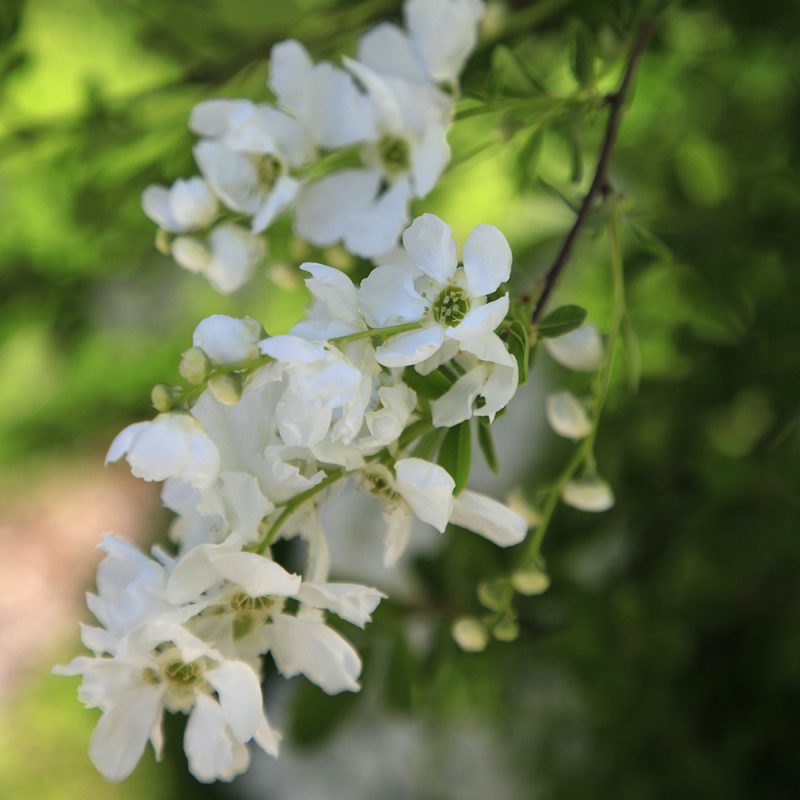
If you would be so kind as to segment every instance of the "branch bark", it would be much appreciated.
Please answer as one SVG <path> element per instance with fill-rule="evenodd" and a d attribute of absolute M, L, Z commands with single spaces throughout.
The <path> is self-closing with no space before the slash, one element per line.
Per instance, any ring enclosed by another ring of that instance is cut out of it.
<path fill-rule="evenodd" d="M 570 258 L 574 245 L 589 216 L 595 201 L 610 190 L 607 176 L 610 160 L 617 139 L 623 108 L 640 60 L 654 31 L 654 23 L 650 21 L 642 26 L 630 51 L 622 78 L 617 91 L 608 96 L 607 100 L 610 111 L 593 179 L 579 209 L 575 222 L 566 237 L 553 263 L 546 274 L 544 286 L 532 314 L 532 323 L 535 324 L 539 321 L 563 271 Z"/>

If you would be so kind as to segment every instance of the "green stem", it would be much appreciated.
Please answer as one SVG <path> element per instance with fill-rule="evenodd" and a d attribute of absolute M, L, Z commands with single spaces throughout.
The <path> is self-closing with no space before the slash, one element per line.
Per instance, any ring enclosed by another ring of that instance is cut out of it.
<path fill-rule="evenodd" d="M 416 321 L 380 328 L 373 328 L 342 336 L 332 338 L 328 341 L 332 343 L 342 344 L 367 338 L 380 338 L 384 339 L 405 332 L 420 329 L 422 325 L 421 321 Z"/>
<path fill-rule="evenodd" d="M 594 446 L 604 405 L 607 397 L 614 365 L 616 346 L 626 309 L 623 263 L 617 212 L 612 203 L 609 224 L 609 236 L 611 247 L 611 259 L 613 299 L 612 312 L 603 366 L 597 383 L 596 400 L 591 419 L 591 431 L 576 449 L 567 465 L 558 477 L 550 491 L 542 511 L 541 519 L 527 549 L 524 562 L 529 563 L 540 561 L 541 546 L 565 486 L 581 466 L 588 462 L 590 467 L 594 467 Z"/>

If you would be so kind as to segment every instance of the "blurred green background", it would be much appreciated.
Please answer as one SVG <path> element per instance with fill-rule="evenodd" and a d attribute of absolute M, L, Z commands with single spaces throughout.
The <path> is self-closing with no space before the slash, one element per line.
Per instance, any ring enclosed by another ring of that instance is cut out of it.
<path fill-rule="evenodd" d="M 617 506 L 601 516 L 560 509 L 544 546 L 553 583 L 547 594 L 518 603 L 523 635 L 513 644 L 493 643 L 482 655 L 461 654 L 449 640 L 451 613 L 476 613 L 475 583 L 507 569 L 513 557 L 471 537 L 449 536 L 443 550 L 414 564 L 433 632 L 428 646 L 415 644 L 403 604 L 387 604 L 363 640 L 368 679 L 378 642 L 389 648 L 391 665 L 366 697 L 327 699 L 310 687 L 291 698 L 289 737 L 313 753 L 367 702 L 394 721 L 411 720 L 436 739 L 467 718 L 501 744 L 504 770 L 514 777 L 497 798 L 794 798 L 800 796 L 796 733 L 800 709 L 800 433 L 800 291 L 796 239 L 800 207 L 800 87 L 797 57 L 800 10 L 793 2 L 720 1 L 661 5 L 657 34 L 646 56 L 610 172 L 614 187 L 626 196 L 624 239 L 629 304 L 642 370 L 619 368 L 597 444 L 600 467 L 616 488 Z M 313 0 L 4 0 L 0 9 L 0 500 L 5 508 L 0 547 L 13 554 L 15 536 L 47 549 L 48 522 L 26 528 L 10 521 L 37 517 L 42 491 L 101 459 L 113 434 L 131 420 L 149 416 L 149 387 L 172 378 L 197 320 L 212 312 L 256 316 L 274 333 L 296 321 L 308 299 L 293 267 L 308 256 L 349 267 L 342 251 L 315 253 L 294 242 L 286 219 L 269 232 L 270 255 L 249 289 L 225 298 L 154 251 L 154 228 L 139 209 L 144 186 L 193 173 L 187 115 L 194 103 L 216 95 L 263 97 L 269 48 L 278 39 L 297 36 L 320 58 L 343 52 L 373 21 L 398 17 L 400 2 Z M 424 207 L 450 221 L 461 239 L 475 223 L 494 223 L 507 233 L 515 253 L 517 296 L 533 290 L 572 218 L 568 207 L 590 178 L 605 112 L 563 115 L 545 135 L 537 164 L 531 162 L 531 137 L 543 98 L 491 50 L 502 43 L 555 95 L 578 90 L 570 66 L 576 36 L 593 42 L 601 88 L 610 90 L 629 34 L 651 9 L 635 3 L 541 2 L 491 3 L 483 41 L 463 76 L 466 93 L 491 93 L 497 112 L 460 118 L 453 131 L 454 165 Z M 49 627 L 36 659 L 0 689 L 0 796 L 6 800 L 220 796 L 276 797 L 266 767 L 257 784 L 202 788 L 185 775 L 181 754 L 156 767 L 149 755 L 127 784 L 109 787 L 94 773 L 85 751 L 96 716 L 75 702 L 75 682 L 48 676 L 50 663 L 68 658 L 78 647 L 74 625 Z M 607 242 L 599 230 L 587 231 L 560 288 L 559 299 L 584 304 L 602 329 L 609 307 Z M 568 448 L 540 427 L 516 435 L 536 459 L 522 484 L 545 480 L 563 464 Z M 470 797 L 469 791 L 434 781 L 424 791 L 396 785 L 385 797 Z M 537 355 L 534 382 L 573 382 Z M 64 591 L 77 602 L 92 569 L 65 563 L 76 575 Z M 462 779 L 493 767 L 491 748 L 469 761 Z M 165 527 L 150 498 L 143 543 Z M 345 782 L 331 785 L 330 798 L 365 798 Z M 0 630 L 14 621 L 12 604 L 0 612 Z M 47 503 L 69 502 L 71 483 Z M 80 503 L 71 524 L 87 524 Z M 90 551 L 101 527 L 80 547 Z"/>

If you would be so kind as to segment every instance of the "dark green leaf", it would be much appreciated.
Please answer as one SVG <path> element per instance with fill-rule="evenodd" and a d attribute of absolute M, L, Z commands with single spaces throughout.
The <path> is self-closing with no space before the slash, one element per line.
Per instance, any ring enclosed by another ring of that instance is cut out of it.
<path fill-rule="evenodd" d="M 413 686 L 416 673 L 416 660 L 401 628 L 397 634 L 391 648 L 386 677 L 385 692 L 385 698 L 386 706 L 393 710 L 408 712 L 412 710 L 414 697 Z"/>
<path fill-rule="evenodd" d="M 466 485 L 469 475 L 471 464 L 471 436 L 470 421 L 466 420 L 460 424 L 449 429 L 439 452 L 438 462 L 453 478 L 455 482 L 454 494 L 460 493 Z"/>
<path fill-rule="evenodd" d="M 520 189 L 524 191 L 530 189 L 533 184 L 541 152 L 544 133 L 543 129 L 538 128 L 529 135 L 518 156 L 519 178 Z"/>
<path fill-rule="evenodd" d="M 527 325 L 518 320 L 512 320 L 504 332 L 504 337 L 506 341 L 509 351 L 517 361 L 519 372 L 519 383 L 522 385 L 527 382 L 529 367 L 530 345 Z"/>
<path fill-rule="evenodd" d="M 579 327 L 584 321 L 587 314 L 586 309 L 576 305 L 565 305 L 554 310 L 538 323 L 537 329 L 540 336 L 547 338 L 555 338 L 566 334 Z"/>
<path fill-rule="evenodd" d="M 477 435 L 478 443 L 487 465 L 492 472 L 496 474 L 499 470 L 497 455 L 489 423 L 487 417 L 480 417 L 477 422 Z"/>
<path fill-rule="evenodd" d="M 572 68 L 576 79 L 582 87 L 591 86 L 594 82 L 594 41 L 590 32 L 583 23 L 578 22 L 575 27 L 575 34 L 572 57 Z"/>
<path fill-rule="evenodd" d="M 404 382 L 409 386 L 420 396 L 427 399 L 436 399 L 446 392 L 452 386 L 452 381 L 447 378 L 439 369 L 427 375 L 420 375 L 413 367 L 409 367 L 404 370 L 403 378 Z"/>
<path fill-rule="evenodd" d="M 501 96 L 524 97 L 536 91 L 536 87 L 517 57 L 507 46 L 501 45 L 495 48 L 492 54 L 492 66 L 489 78 L 489 92 L 491 96 L 496 97 Z"/>
<path fill-rule="evenodd" d="M 439 450 L 444 439 L 447 434 L 448 430 L 443 428 L 434 430 L 430 433 L 422 437 L 417 445 L 412 452 L 415 457 L 427 460 L 433 460 Z"/>

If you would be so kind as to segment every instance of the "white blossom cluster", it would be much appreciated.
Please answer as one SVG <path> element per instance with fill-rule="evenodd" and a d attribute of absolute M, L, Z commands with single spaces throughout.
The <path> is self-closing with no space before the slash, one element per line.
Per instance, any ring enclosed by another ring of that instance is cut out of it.
<path fill-rule="evenodd" d="M 193 154 L 201 175 L 178 180 L 170 187 L 150 185 L 141 198 L 145 212 L 159 227 L 158 245 L 186 269 L 204 275 L 218 292 L 231 293 L 246 283 L 267 252 L 263 234 L 281 212 L 291 210 L 297 235 L 316 246 L 328 246 L 340 241 L 354 255 L 373 259 L 393 249 L 408 223 L 411 200 L 427 196 L 448 164 L 450 153 L 446 138 L 463 65 L 476 44 L 478 24 L 484 12 L 482 0 L 407 0 L 404 7 L 405 28 L 384 21 L 362 35 L 355 59 L 344 57 L 342 67 L 326 61 L 314 63 L 304 46 L 295 40 L 280 41 L 271 51 L 268 86 L 276 102 L 259 104 L 245 99 L 218 99 L 200 103 L 190 112 L 189 127 L 199 139 Z"/>
<path fill-rule="evenodd" d="M 382 502 L 385 563 L 393 566 L 406 548 L 414 517 L 443 533 L 449 522 L 468 528 L 502 546 L 518 544 L 529 527 L 521 515 L 494 499 L 458 486 L 447 469 L 413 453 L 420 439 L 481 416 L 491 421 L 516 393 L 519 366 L 496 331 L 508 312 L 509 298 L 500 288 L 510 275 L 512 255 L 505 237 L 493 226 L 479 225 L 469 236 L 459 257 L 450 228 L 436 216 L 422 215 L 402 234 L 403 246 L 356 286 L 343 271 L 314 262 L 302 265 L 313 302 L 305 318 L 286 335 L 267 336 L 257 321 L 216 315 L 201 321 L 180 367 L 191 386 L 156 402 L 166 409 L 153 420 L 131 424 L 110 445 L 107 461 L 126 458 L 134 475 L 149 481 L 163 481 L 162 502 L 177 515 L 170 532 L 178 548 L 175 557 L 155 548 L 151 559 L 113 535 L 104 539 L 96 593 L 87 600 L 100 627 L 83 626 L 83 643 L 95 655 L 78 658 L 59 672 L 83 677 L 80 699 L 104 712 L 92 739 L 90 755 L 106 779 L 123 780 L 139 761 L 148 741 L 159 755 L 163 711 L 189 714 L 184 743 L 191 771 L 200 781 L 229 780 L 247 767 L 249 741 L 276 756 L 280 738 L 264 716 L 261 691 L 262 657 L 269 655 L 282 676 L 303 675 L 329 693 L 358 690 L 361 661 L 351 644 L 325 622 L 328 613 L 363 628 L 384 595 L 371 587 L 329 581 L 329 549 L 320 511 L 341 485 L 376 496 Z M 272 543 L 293 536 L 306 541 L 307 562 L 302 576 L 289 572 L 270 558 Z M 421 381 L 437 390 L 424 398 L 411 387 Z"/>

